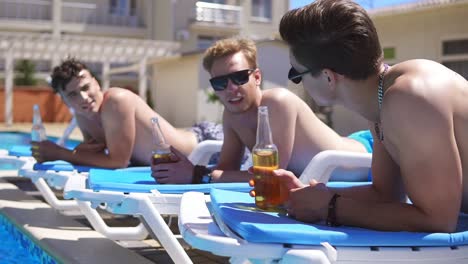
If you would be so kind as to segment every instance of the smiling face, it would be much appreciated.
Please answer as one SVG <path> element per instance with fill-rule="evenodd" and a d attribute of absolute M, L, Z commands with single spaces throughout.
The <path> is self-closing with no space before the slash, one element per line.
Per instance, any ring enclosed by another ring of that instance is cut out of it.
<path fill-rule="evenodd" d="M 75 110 L 75 112 L 87 115 L 98 112 L 102 103 L 103 95 L 100 89 L 100 87 L 96 80 L 90 73 L 88 70 L 81 70 L 78 77 L 73 77 L 70 81 L 60 93 L 63 99 L 67 105 Z"/>
<path fill-rule="evenodd" d="M 239 85 L 233 83 L 231 79 L 228 79 L 226 89 L 220 91 L 216 91 L 216 94 L 229 112 L 236 113 L 241 113 L 251 108 L 256 103 L 259 93 L 259 86 L 261 82 L 261 75 L 260 70 L 256 69 L 249 75 L 248 80 L 245 84 Z M 242 52 L 238 52 L 236 53 L 219 58 L 214 61 L 210 71 L 211 77 L 215 77 L 227 75 L 236 72 L 244 70 L 251 69 L 252 67 L 247 60 Z"/>
<path fill-rule="evenodd" d="M 322 106 L 329 106 L 334 104 L 336 100 L 336 95 L 330 87 L 328 79 L 323 70 L 317 76 L 313 76 L 310 72 L 300 76 L 302 76 L 302 84 L 304 88 L 308 93 L 315 101 L 318 104 Z M 297 72 L 302 73 L 307 71 L 308 69 L 296 60 L 295 56 L 290 51 L 290 61 L 291 65 Z"/>

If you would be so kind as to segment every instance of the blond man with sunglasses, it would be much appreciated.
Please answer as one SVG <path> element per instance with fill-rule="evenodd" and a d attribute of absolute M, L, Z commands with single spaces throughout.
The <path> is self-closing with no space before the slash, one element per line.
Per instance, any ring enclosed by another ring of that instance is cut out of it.
<path fill-rule="evenodd" d="M 161 164 L 153 167 L 153 176 L 161 183 L 197 183 L 247 181 L 252 177 L 247 171 L 240 171 L 241 162 L 246 146 L 250 151 L 256 143 L 257 113 L 259 106 L 268 106 L 273 139 L 279 150 L 280 168 L 286 168 L 299 174 L 317 153 L 324 150 L 343 150 L 361 152 L 369 151 L 370 147 L 365 148 L 364 144 L 368 144 L 366 137 L 356 137 L 357 140 L 341 136 L 336 133 L 319 119 L 308 106 L 305 102 L 287 89 L 279 88 L 264 90 L 260 89 L 262 74 L 257 64 L 257 50 L 254 42 L 248 39 L 236 38 L 219 40 L 206 51 L 203 61 L 203 66 L 211 75 L 210 83 L 216 94 L 225 107 L 223 118 L 224 141 L 219 162 L 213 171 L 193 164 L 176 150 L 174 150 L 179 159 L 178 163 Z"/>

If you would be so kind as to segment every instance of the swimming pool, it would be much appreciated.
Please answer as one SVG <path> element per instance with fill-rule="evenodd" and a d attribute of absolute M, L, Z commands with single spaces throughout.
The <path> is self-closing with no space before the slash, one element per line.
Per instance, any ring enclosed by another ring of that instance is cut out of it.
<path fill-rule="evenodd" d="M 0 132 L 0 149 L 7 150 L 15 146 L 29 146 L 30 142 L 30 133 L 20 132 Z M 0 171 L 15 170 L 19 169 L 18 165 L 10 162 L 2 162 L 0 159 Z M 81 142 L 77 140 L 66 140 L 65 144 L 67 148 L 73 148 Z M 56 137 L 48 137 L 48 139 L 55 142 L 59 139 Z"/>
<path fill-rule="evenodd" d="M 24 263 L 43 263 L 50 264 L 59 263 L 59 262 L 42 249 L 40 246 L 35 243 L 25 234 L 20 231 L 7 217 L 0 213 L 0 239 L 3 241 L 0 244 L 0 259 L 2 264 Z"/>

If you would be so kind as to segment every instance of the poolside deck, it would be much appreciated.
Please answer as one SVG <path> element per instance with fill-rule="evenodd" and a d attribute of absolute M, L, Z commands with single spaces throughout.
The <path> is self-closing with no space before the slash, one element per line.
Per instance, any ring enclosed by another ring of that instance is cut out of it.
<path fill-rule="evenodd" d="M 17 220 L 21 225 L 38 239 L 45 243 L 46 247 L 52 249 L 63 259 L 68 263 L 173 263 L 166 251 L 155 240 L 151 239 L 140 241 L 122 241 L 116 242 L 109 240 L 90 228 L 89 224 L 85 218 L 79 214 L 70 213 L 64 214 L 58 212 L 45 203 L 39 193 L 28 179 L 4 175 L 0 180 L 0 211 Z M 228 258 L 218 257 L 206 252 L 192 249 L 185 245 L 186 251 L 194 263 L 229 263 Z M 110 225 L 116 226 L 135 225 L 136 219 L 129 217 L 117 217 L 103 212 L 106 221 Z M 31 127 L 31 123 L 23 123 L 7 127 L 3 124 L 0 125 L 0 131 L 18 131 L 29 132 Z M 68 124 L 45 124 L 47 134 L 51 136 L 59 136 Z M 70 136 L 74 139 L 82 139 L 77 129 Z M 178 232 L 177 221 L 173 221 L 171 228 L 174 232 Z"/>

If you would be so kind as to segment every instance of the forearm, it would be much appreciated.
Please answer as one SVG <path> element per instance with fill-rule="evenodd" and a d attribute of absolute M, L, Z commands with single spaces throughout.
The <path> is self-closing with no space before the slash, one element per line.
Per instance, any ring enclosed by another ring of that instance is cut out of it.
<path fill-rule="evenodd" d="M 107 168 L 122 168 L 128 166 L 128 161 L 120 159 L 114 159 L 107 154 L 103 152 L 94 152 L 78 151 L 74 151 L 63 149 L 61 153 L 60 159 L 67 161 L 73 164 L 79 165 L 92 166 Z"/>
<path fill-rule="evenodd" d="M 452 232 L 443 226 L 435 224 L 435 215 L 432 216 L 425 213 L 414 205 L 403 203 L 397 201 L 393 202 L 373 202 L 353 199 L 345 196 L 338 197 L 336 205 L 336 223 L 349 226 L 357 226 L 372 229 L 388 231 L 405 231 L 428 232 Z"/>
<path fill-rule="evenodd" d="M 240 171 L 222 170 L 216 169 L 211 172 L 212 178 L 212 182 L 248 182 L 252 177 L 253 176 L 246 171 Z"/>

